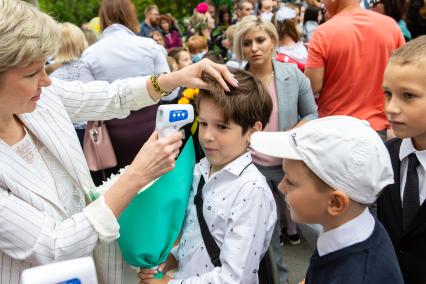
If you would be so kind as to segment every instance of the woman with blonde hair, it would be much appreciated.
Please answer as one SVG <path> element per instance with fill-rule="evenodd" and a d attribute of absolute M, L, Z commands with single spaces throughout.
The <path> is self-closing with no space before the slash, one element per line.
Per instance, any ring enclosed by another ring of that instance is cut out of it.
<path fill-rule="evenodd" d="M 70 82 L 48 77 L 44 69 L 47 58 L 55 54 L 60 46 L 60 33 L 56 21 L 26 2 L 18 0 L 1 0 L 0 5 L 0 127 L 0 257 L 1 284 L 19 283 L 21 272 L 27 268 L 73 258 L 91 255 L 96 248 L 102 261 L 97 266 L 105 283 L 126 283 L 122 265 L 110 265 L 120 258 L 114 241 L 119 237 L 118 217 L 142 187 L 174 167 L 176 155 L 181 144 L 179 133 L 158 140 L 157 133 L 153 134 L 118 180 L 97 200 L 87 205 L 88 194 L 94 187 L 86 162 L 71 122 L 90 120 L 106 120 L 116 117 L 125 117 L 132 111 L 157 102 L 163 95 L 181 85 L 197 88 L 210 88 L 200 77 L 205 72 L 218 79 L 224 88 L 228 90 L 224 78 L 235 86 L 235 81 L 225 67 L 206 60 L 176 72 L 158 77 L 136 77 L 108 83 L 99 81 L 86 84 L 76 81 Z"/>
<path fill-rule="evenodd" d="M 48 65 L 46 69 L 51 69 L 49 76 L 68 81 L 80 80 L 80 71 L 83 64 L 80 58 L 83 52 L 88 46 L 86 38 L 82 30 L 72 23 L 66 22 L 58 25 L 61 31 L 61 44 L 58 52 L 56 55 L 52 64 Z M 77 133 L 81 145 L 83 145 L 83 140 L 86 126 L 86 122 L 80 122 L 78 123 L 74 123 L 74 127 Z"/>
<path fill-rule="evenodd" d="M 285 64 L 275 60 L 275 48 L 278 42 L 278 35 L 274 26 L 270 21 L 254 16 L 246 16 L 237 25 L 234 36 L 234 46 L 233 50 L 237 59 L 241 61 L 246 60 L 247 64 L 245 68 L 261 81 L 271 97 L 273 102 L 273 109 L 268 123 L 263 131 L 285 131 L 298 126 L 307 121 L 317 118 L 317 109 L 308 78 L 293 64 Z M 268 157 L 252 150 L 253 161 L 265 177 L 277 200 L 278 206 L 285 207 L 287 226 L 287 234 L 293 243 L 300 242 L 295 223 L 291 219 L 287 208 L 283 205 L 285 201 L 277 186 L 284 174 L 282 170 L 282 160 Z M 281 284 L 287 282 L 288 272 L 284 264 L 280 246 L 280 222 L 277 222 L 271 242 L 271 246 L 275 255 Z"/>
<path fill-rule="evenodd" d="M 47 66 L 46 71 L 49 75 L 59 68 L 65 65 L 72 66 L 69 68 L 77 68 L 78 72 L 74 72 L 70 78 L 70 80 L 78 80 L 79 78 L 79 71 L 81 63 L 79 60 L 84 50 L 88 47 L 88 43 L 82 30 L 75 25 L 68 22 L 58 24 L 61 32 L 61 45 L 58 52 L 55 56 L 54 60 L 51 64 Z M 68 76 L 66 72 L 63 72 L 64 76 Z"/>

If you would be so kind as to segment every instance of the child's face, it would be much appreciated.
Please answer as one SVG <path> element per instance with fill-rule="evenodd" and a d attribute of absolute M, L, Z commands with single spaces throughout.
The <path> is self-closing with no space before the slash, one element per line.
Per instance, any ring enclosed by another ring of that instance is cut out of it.
<path fill-rule="evenodd" d="M 285 175 L 277 187 L 285 194 L 286 201 L 293 220 L 297 223 L 314 224 L 318 223 L 323 224 L 326 217 L 329 199 L 328 193 L 326 189 L 319 189 L 318 184 L 313 176 L 309 172 L 303 162 L 294 160 L 284 159 L 283 164 L 283 168 Z"/>
<path fill-rule="evenodd" d="M 202 148 L 205 153 L 207 158 L 211 164 L 211 174 L 220 170 L 229 163 L 247 151 L 251 132 L 249 129 L 245 134 L 242 134 L 242 127 L 231 121 L 226 124 L 223 120 L 223 112 L 220 106 L 210 99 L 205 99 L 200 102 L 199 111 L 199 140 Z"/>
<path fill-rule="evenodd" d="M 412 137 L 415 143 L 426 142 L 426 72 L 424 67 L 413 64 L 402 65 L 391 63 L 385 68 L 383 87 L 386 97 L 385 112 L 392 128 L 396 136 L 402 139 Z"/>
<path fill-rule="evenodd" d="M 190 55 L 189 52 L 185 51 L 181 51 L 179 54 L 178 67 L 178 69 L 181 69 L 188 66 L 192 64 L 192 60 Z"/>

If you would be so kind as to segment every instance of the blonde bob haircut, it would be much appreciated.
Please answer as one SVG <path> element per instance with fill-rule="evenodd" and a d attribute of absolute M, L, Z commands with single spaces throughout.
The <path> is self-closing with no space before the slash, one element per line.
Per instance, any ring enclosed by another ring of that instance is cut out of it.
<path fill-rule="evenodd" d="M 73 60 L 80 58 L 84 50 L 88 47 L 88 43 L 83 32 L 80 28 L 75 25 L 71 23 L 66 22 L 59 25 L 61 30 L 61 45 L 59 50 L 55 58 L 55 62 L 59 62 L 61 63 Z"/>
<path fill-rule="evenodd" d="M 60 32 L 57 23 L 49 16 L 39 11 L 32 5 L 20 0 L 0 0 L 0 75 L 15 66 L 27 66 L 35 61 L 47 59 L 50 56 L 55 55 L 60 45 Z"/>
<path fill-rule="evenodd" d="M 245 16 L 236 26 L 234 35 L 233 46 L 233 50 L 235 55 L 238 60 L 244 60 L 243 51 L 243 41 L 245 36 L 250 32 L 257 29 L 261 29 L 269 35 L 275 45 L 278 43 L 278 34 L 276 29 L 274 25 L 270 21 L 254 16 Z"/>

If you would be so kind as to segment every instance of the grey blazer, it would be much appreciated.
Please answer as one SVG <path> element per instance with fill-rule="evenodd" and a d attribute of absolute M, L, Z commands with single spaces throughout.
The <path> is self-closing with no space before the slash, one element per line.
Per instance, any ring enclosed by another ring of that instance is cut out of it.
<path fill-rule="evenodd" d="M 303 120 L 308 121 L 318 118 L 317 106 L 315 102 L 309 79 L 299 70 L 295 64 L 284 63 L 273 60 L 273 67 L 275 74 L 275 81 L 278 101 L 279 117 L 279 127 L 280 131 L 285 131 L 293 128 L 298 121 Z"/>

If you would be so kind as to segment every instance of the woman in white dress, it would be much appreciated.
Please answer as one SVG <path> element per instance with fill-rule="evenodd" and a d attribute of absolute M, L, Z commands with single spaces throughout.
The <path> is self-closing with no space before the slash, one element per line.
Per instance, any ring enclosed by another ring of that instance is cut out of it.
<path fill-rule="evenodd" d="M 140 189 L 154 179 L 172 169 L 181 143 L 179 133 L 159 140 L 155 131 L 128 168 L 103 196 L 88 205 L 87 196 L 93 185 L 72 121 L 101 120 L 127 116 L 132 111 L 157 102 L 165 92 L 182 85 L 201 88 L 209 88 L 201 79 L 202 72 L 210 73 L 227 89 L 225 80 L 235 85 L 235 81 L 225 67 L 206 60 L 174 73 L 156 77 L 138 77 L 116 81 L 112 83 L 97 81 L 85 84 L 76 81 L 67 82 L 56 79 L 50 80 L 44 69 L 46 60 L 56 52 L 60 43 L 60 32 L 54 20 L 23 1 L 15 0 L 0 0 L 0 130 L 0 283 L 19 283 L 20 272 L 27 268 L 56 261 L 91 255 L 97 247 L 109 248 L 98 251 L 101 261 L 98 266 L 100 279 L 110 283 L 123 283 L 121 265 L 109 266 L 109 259 L 115 258 L 115 240 L 120 236 L 117 218 Z"/>

